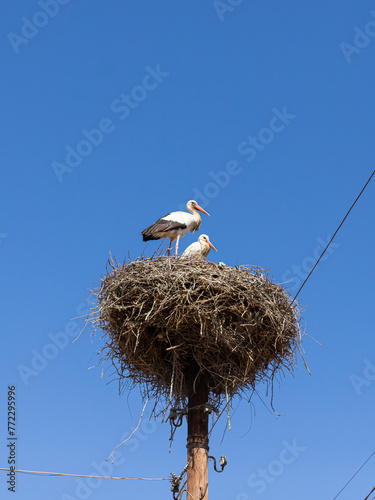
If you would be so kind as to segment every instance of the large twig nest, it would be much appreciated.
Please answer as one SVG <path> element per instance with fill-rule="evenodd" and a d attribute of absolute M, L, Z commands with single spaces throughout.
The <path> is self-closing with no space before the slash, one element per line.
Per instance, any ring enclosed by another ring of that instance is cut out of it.
<path fill-rule="evenodd" d="M 112 361 L 121 380 L 141 384 L 147 396 L 170 402 L 184 404 L 187 396 L 187 386 L 186 379 L 189 367 L 194 362 L 208 375 L 211 402 L 216 405 L 225 397 L 231 397 L 255 386 L 258 381 L 272 381 L 276 371 L 286 369 L 292 372 L 295 361 L 295 351 L 301 339 L 300 317 L 297 304 L 292 304 L 290 296 L 282 286 L 272 282 L 265 270 L 255 267 L 231 267 L 202 260 L 157 257 L 152 259 L 144 258 L 119 266 L 112 262 L 100 288 L 94 292 L 98 303 L 94 309 L 93 324 L 104 332 L 105 345 L 102 351 L 102 356 Z"/>

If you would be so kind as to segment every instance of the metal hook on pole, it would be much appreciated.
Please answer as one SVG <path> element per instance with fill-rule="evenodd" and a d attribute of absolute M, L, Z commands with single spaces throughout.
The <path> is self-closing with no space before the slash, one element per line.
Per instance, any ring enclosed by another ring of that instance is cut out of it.
<path fill-rule="evenodd" d="M 208 458 L 213 460 L 214 462 L 214 467 L 215 471 L 219 473 L 223 472 L 224 469 L 227 464 L 227 461 L 226 456 L 221 456 L 220 460 L 221 470 L 218 470 L 216 466 L 216 461 L 215 457 L 211 456 L 208 456 Z"/>
<path fill-rule="evenodd" d="M 168 418 L 168 419 L 175 428 L 181 426 L 183 422 L 183 417 L 186 413 L 186 410 L 183 409 L 171 408 Z"/>

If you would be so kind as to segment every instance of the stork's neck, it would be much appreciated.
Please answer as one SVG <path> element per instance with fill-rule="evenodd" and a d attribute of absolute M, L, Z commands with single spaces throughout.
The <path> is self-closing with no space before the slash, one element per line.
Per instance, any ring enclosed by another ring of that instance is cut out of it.
<path fill-rule="evenodd" d="M 210 251 L 210 247 L 206 241 L 202 241 L 201 244 L 201 253 L 203 257 L 207 258 L 208 255 Z"/>
<path fill-rule="evenodd" d="M 201 220 L 201 214 L 193 207 L 189 207 L 191 206 L 187 207 L 187 210 L 193 215 L 194 219 L 199 220 Z"/>

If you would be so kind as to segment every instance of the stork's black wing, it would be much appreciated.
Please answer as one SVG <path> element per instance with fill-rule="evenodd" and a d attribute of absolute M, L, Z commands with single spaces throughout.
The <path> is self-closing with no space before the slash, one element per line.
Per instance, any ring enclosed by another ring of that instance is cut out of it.
<path fill-rule="evenodd" d="M 143 241 L 155 240 L 168 236 L 164 233 L 166 233 L 173 230 L 186 229 L 187 225 L 183 223 L 180 223 L 176 221 L 171 221 L 161 218 L 153 224 L 140 233 L 143 237 Z"/>

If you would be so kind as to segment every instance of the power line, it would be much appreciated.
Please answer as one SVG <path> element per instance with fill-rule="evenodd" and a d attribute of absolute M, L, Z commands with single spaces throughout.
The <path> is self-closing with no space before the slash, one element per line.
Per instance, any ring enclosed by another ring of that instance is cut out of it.
<path fill-rule="evenodd" d="M 357 202 L 367 186 L 371 180 L 375 173 L 375 170 L 374 170 L 359 194 L 347 212 L 345 216 L 336 230 L 334 234 L 326 246 L 319 258 L 310 272 L 306 278 L 297 292 L 292 302 L 292 304 L 293 304 L 298 295 L 315 269 L 323 256 L 335 237 L 338 232 L 351 211 Z"/>
<path fill-rule="evenodd" d="M 366 500 L 368 500 L 371 494 L 375 491 L 375 486 L 370 492 L 365 499 Z"/>
<path fill-rule="evenodd" d="M 338 497 L 341 493 L 348 485 L 360 471 L 365 465 L 372 457 L 375 453 L 375 451 L 374 451 L 361 466 L 349 480 L 338 493 L 333 499 L 334 500 Z M 371 495 L 371 492 L 370 493 Z"/>
<path fill-rule="evenodd" d="M 10 471 L 20 473 L 30 474 L 34 475 L 51 476 L 64 476 L 86 478 L 111 479 L 120 480 L 134 480 L 155 481 L 170 481 L 170 478 L 150 478 L 128 477 L 116 477 L 108 476 L 86 475 L 74 474 L 54 472 L 38 471 L 23 470 L 4 468 L 0 468 L 1 471 Z"/>

